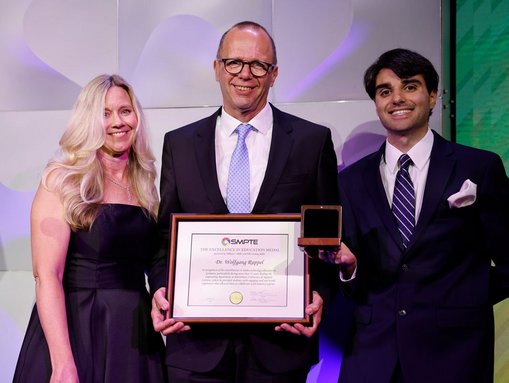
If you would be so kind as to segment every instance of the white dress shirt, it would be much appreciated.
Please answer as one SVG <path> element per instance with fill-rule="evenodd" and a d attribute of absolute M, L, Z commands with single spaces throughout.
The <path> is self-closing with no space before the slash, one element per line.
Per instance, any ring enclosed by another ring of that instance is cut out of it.
<path fill-rule="evenodd" d="M 248 149 L 249 156 L 250 176 L 250 204 L 252 209 L 258 196 L 265 174 L 267 166 L 272 136 L 273 124 L 273 117 L 272 110 L 268 102 L 263 109 L 252 119 L 247 123 L 255 128 L 246 136 L 246 145 Z M 227 185 L 230 163 L 232 154 L 236 146 L 238 136 L 234 131 L 242 122 L 229 115 L 223 108 L 222 113 L 217 119 L 216 124 L 215 139 L 216 165 L 219 185 L 223 199 L 226 201 L 227 193 Z"/>
<path fill-rule="evenodd" d="M 428 129 L 426 135 L 407 152 L 414 164 L 409 166 L 409 174 L 413 183 L 415 194 L 415 219 L 417 223 L 420 214 L 429 166 L 431 152 L 434 140 L 433 133 Z M 392 202 L 396 175 L 398 170 L 398 162 L 399 158 L 403 153 L 386 140 L 386 146 L 384 155 L 381 160 L 380 165 L 380 172 L 389 205 L 392 206 Z"/>

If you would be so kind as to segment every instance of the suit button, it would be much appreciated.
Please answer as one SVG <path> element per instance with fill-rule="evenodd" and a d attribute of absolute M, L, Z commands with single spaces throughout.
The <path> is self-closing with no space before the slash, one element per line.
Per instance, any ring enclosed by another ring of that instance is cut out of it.
<path fill-rule="evenodd" d="M 401 267 L 403 271 L 403 272 L 407 272 L 409 269 L 409 268 L 407 264 L 403 264 Z"/>
<path fill-rule="evenodd" d="M 398 311 L 398 315 L 402 317 L 405 316 L 406 316 L 407 313 L 406 310 L 403 309 Z"/>

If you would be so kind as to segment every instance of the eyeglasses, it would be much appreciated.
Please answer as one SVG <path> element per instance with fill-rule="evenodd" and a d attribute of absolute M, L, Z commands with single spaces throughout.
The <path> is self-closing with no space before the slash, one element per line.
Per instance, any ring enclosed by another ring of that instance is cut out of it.
<path fill-rule="evenodd" d="M 218 59 L 218 61 L 222 61 L 224 65 L 225 70 L 230 74 L 235 75 L 239 74 L 244 69 L 244 65 L 248 65 L 251 73 L 254 77 L 262 77 L 266 75 L 269 70 L 275 67 L 275 65 L 261 61 L 254 61 L 248 62 L 237 59 L 231 58 L 224 59 Z"/>

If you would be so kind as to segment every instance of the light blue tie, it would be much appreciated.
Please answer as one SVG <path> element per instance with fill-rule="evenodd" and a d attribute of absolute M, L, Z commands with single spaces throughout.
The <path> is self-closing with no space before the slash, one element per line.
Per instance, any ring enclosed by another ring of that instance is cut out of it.
<path fill-rule="evenodd" d="M 237 143 L 231 158 L 227 187 L 227 206 L 230 213 L 248 213 L 251 211 L 250 202 L 250 175 L 248 151 L 245 140 L 247 136 L 253 127 L 248 124 L 240 124 L 236 129 L 238 136 Z"/>
<path fill-rule="evenodd" d="M 396 176 L 393 199 L 392 208 L 393 213 L 396 218 L 399 230 L 402 237 L 404 247 L 407 247 L 413 234 L 415 222 L 415 200 L 414 187 L 408 171 L 409 166 L 414 163 L 407 154 L 403 154 L 398 160 L 400 167 Z"/>

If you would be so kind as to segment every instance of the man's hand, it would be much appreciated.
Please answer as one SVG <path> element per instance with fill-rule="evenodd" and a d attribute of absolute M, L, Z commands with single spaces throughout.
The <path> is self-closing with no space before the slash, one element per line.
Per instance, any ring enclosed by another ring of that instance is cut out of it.
<path fill-rule="evenodd" d="M 169 308 L 169 303 L 166 298 L 166 288 L 162 287 L 155 292 L 152 301 L 152 307 L 151 314 L 154 330 L 166 336 L 173 333 L 178 333 L 190 330 L 190 326 L 186 325 L 182 322 L 178 322 L 172 318 L 166 318 L 166 313 Z"/>
<path fill-rule="evenodd" d="M 315 291 L 313 291 L 313 298 L 311 304 L 308 305 L 305 310 L 307 314 L 312 316 L 312 327 L 307 327 L 300 323 L 296 323 L 292 325 L 285 323 L 275 327 L 275 331 L 285 331 L 290 332 L 296 335 L 303 335 L 307 337 L 311 337 L 316 331 L 321 321 L 322 314 L 323 310 L 323 300 L 319 294 Z"/>
<path fill-rule="evenodd" d="M 350 279 L 357 267 L 357 261 L 355 255 L 351 251 L 346 244 L 342 242 L 339 246 L 326 246 L 322 247 L 314 246 L 307 246 L 304 250 L 307 255 L 311 257 L 316 257 L 323 261 L 330 263 L 339 265 L 343 278 L 347 280 Z"/>

